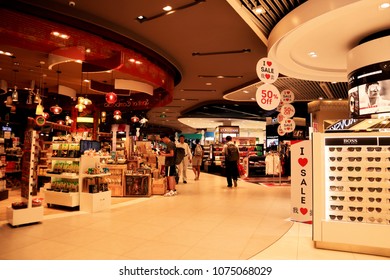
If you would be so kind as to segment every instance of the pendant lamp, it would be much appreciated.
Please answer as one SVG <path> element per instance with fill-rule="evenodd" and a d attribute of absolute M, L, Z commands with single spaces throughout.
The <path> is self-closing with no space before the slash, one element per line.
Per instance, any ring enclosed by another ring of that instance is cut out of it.
<path fill-rule="evenodd" d="M 106 94 L 105 98 L 107 103 L 110 104 L 114 104 L 117 100 L 117 96 L 114 92 L 110 92 Z"/>
<path fill-rule="evenodd" d="M 60 114 L 62 112 L 62 108 L 58 105 L 58 101 L 59 93 L 58 94 L 59 86 L 59 74 L 62 72 L 58 70 L 57 71 L 57 95 L 56 99 L 57 103 L 56 105 L 50 107 L 50 111 L 54 114 Z"/>
<path fill-rule="evenodd" d="M 132 118 L 131 116 L 131 120 L 134 124 L 135 123 L 139 121 L 139 119 L 135 114 Z"/>
<path fill-rule="evenodd" d="M 36 108 L 36 110 L 35 114 L 38 115 L 43 115 L 44 113 L 44 107 L 39 103 Z"/>
<path fill-rule="evenodd" d="M 18 99 L 18 95 L 17 86 L 14 86 L 14 91 L 12 93 L 12 100 L 13 102 L 17 102 L 19 101 Z"/>
<path fill-rule="evenodd" d="M 7 96 L 5 103 L 6 107 L 12 107 L 13 105 L 12 97 L 11 96 Z"/>
<path fill-rule="evenodd" d="M 117 110 L 116 111 L 115 109 L 113 118 L 117 120 L 121 119 L 122 118 L 121 113 L 121 111 Z"/>

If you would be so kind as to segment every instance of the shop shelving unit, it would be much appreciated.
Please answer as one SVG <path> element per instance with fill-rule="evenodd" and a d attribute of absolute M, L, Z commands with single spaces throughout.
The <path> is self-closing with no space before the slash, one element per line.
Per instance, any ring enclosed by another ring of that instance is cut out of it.
<path fill-rule="evenodd" d="M 390 256 L 390 242 L 388 236 L 390 236 L 390 187 L 389 183 L 390 173 L 389 163 L 390 139 L 390 133 L 382 132 L 353 133 L 313 133 L 313 142 L 313 168 L 315 175 L 313 179 L 313 239 L 317 248 L 322 248 Z"/>
<path fill-rule="evenodd" d="M 109 174 L 110 172 L 111 176 L 102 178 L 102 182 L 106 183 L 108 184 L 108 188 L 111 190 L 112 196 L 116 197 L 120 197 L 124 196 L 124 189 L 125 173 L 127 169 L 127 165 L 119 165 L 108 164 L 102 166 L 105 167 L 109 169 Z"/>
<path fill-rule="evenodd" d="M 25 145 L 30 143 L 31 151 L 30 149 L 29 174 L 29 178 L 28 185 L 24 191 L 22 188 L 22 198 L 27 204 L 27 208 L 17 209 L 13 209 L 12 206 L 7 207 L 6 213 L 7 217 L 8 223 L 14 226 L 39 222 L 43 220 L 43 206 L 33 206 L 32 201 L 32 195 L 34 184 L 34 174 L 36 167 L 38 148 L 37 140 L 38 140 L 37 132 L 32 130 L 25 133 Z"/>
<path fill-rule="evenodd" d="M 5 156 L 4 138 L 0 138 L 0 200 L 4 200 L 8 198 L 8 191 L 6 188 L 6 176 L 5 169 L 6 165 Z"/>
<path fill-rule="evenodd" d="M 102 179 L 107 176 L 111 176 L 111 173 L 98 173 L 101 169 L 101 162 L 103 158 L 109 158 L 107 157 L 83 155 L 82 154 L 80 164 L 80 198 L 80 210 L 88 212 L 96 212 L 111 208 L 111 190 L 102 188 L 102 184 L 101 183 L 105 184 Z M 92 191 L 89 184 L 90 181 L 93 181 L 96 188 L 96 192 Z M 94 170 L 92 174 L 90 174 L 90 170 Z"/>
<path fill-rule="evenodd" d="M 45 201 L 49 207 L 53 205 L 57 205 L 69 207 L 76 207 L 80 205 L 79 182 L 79 175 L 80 169 L 73 168 L 73 172 L 69 172 L 66 170 L 59 170 L 60 174 L 52 174 L 48 173 L 45 175 L 51 178 L 51 189 L 44 189 Z M 79 166 L 80 158 L 64 158 L 52 157 L 51 160 L 53 170 L 57 165 L 68 165 Z"/>

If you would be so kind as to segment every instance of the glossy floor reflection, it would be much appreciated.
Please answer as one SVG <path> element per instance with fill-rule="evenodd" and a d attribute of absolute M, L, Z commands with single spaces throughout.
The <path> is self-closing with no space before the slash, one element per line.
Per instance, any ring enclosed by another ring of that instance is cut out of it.
<path fill-rule="evenodd" d="M 3 221 L 0 227 L 0 259 L 82 260 L 109 259 L 117 260 L 132 259 L 191 260 L 270 259 L 384 259 L 379 257 L 314 249 L 311 239 L 311 225 L 293 223 L 289 220 L 290 202 L 290 187 L 268 187 L 239 180 L 239 188 L 227 189 L 225 177 L 202 173 L 199 182 L 190 177 L 187 184 L 180 183 L 177 187 L 179 194 L 173 197 L 154 196 L 149 198 L 138 198 L 112 206 L 110 210 L 92 214 L 79 212 L 63 213 L 47 215 L 42 223 L 13 228 Z"/>

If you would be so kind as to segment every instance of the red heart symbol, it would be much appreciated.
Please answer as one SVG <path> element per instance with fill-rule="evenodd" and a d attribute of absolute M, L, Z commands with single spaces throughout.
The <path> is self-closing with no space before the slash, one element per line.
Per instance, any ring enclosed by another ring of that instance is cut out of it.
<path fill-rule="evenodd" d="M 306 158 L 300 158 L 299 157 L 298 162 L 303 168 L 308 162 L 308 159 Z"/>
<path fill-rule="evenodd" d="M 272 62 L 271 61 L 267 61 L 267 65 L 270 66 L 272 65 Z"/>
<path fill-rule="evenodd" d="M 270 74 L 265 74 L 265 76 L 268 80 L 270 78 Z"/>
<path fill-rule="evenodd" d="M 304 215 L 307 214 L 308 210 L 307 208 L 300 208 L 300 212 Z"/>

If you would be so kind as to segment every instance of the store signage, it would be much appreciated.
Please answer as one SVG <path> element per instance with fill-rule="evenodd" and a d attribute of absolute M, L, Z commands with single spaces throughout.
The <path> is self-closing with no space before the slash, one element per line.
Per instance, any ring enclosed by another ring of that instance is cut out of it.
<path fill-rule="evenodd" d="M 342 138 L 326 138 L 325 141 L 325 145 L 328 146 L 328 145 L 332 146 L 339 145 L 341 146 L 346 145 L 346 146 L 355 145 L 361 146 L 362 145 L 369 145 L 374 146 L 378 145 L 378 138 L 376 137 L 344 137 Z"/>
<path fill-rule="evenodd" d="M 293 221 L 311 223 L 312 221 L 312 149 L 310 140 L 305 140 L 301 141 L 292 141 L 291 144 L 291 205 L 291 217 Z"/>
<path fill-rule="evenodd" d="M 285 132 L 288 133 L 293 132 L 295 129 L 295 121 L 291 119 L 286 119 L 284 120 L 280 123 L 280 124 Z"/>
<path fill-rule="evenodd" d="M 232 133 L 239 134 L 239 127 L 237 126 L 233 126 L 235 127 L 219 127 L 219 133 Z"/>
<path fill-rule="evenodd" d="M 294 93 L 290 90 L 283 90 L 281 93 L 281 100 L 283 103 L 287 103 L 288 104 L 293 102 L 295 98 L 295 97 Z"/>
<path fill-rule="evenodd" d="M 356 119 L 343 119 L 338 121 L 332 125 L 326 128 L 326 130 L 345 130 L 350 128 L 359 122 L 363 121 L 362 120 Z"/>
<path fill-rule="evenodd" d="M 120 101 L 113 104 L 105 103 L 104 102 L 104 107 L 107 108 L 129 108 L 127 107 L 136 108 L 147 108 L 150 104 L 149 99 L 144 99 L 146 100 L 134 100 Z"/>
<path fill-rule="evenodd" d="M 279 75 L 279 72 L 277 68 L 275 63 L 270 59 L 266 57 L 259 60 L 256 66 L 256 72 L 260 80 L 265 83 L 270 84 L 276 81 Z"/>
<path fill-rule="evenodd" d="M 280 102 L 280 93 L 278 89 L 274 86 L 270 84 L 263 84 L 257 89 L 256 94 L 256 100 L 258 104 L 262 109 L 267 110 L 272 110 L 278 107 L 278 106 Z"/>
<path fill-rule="evenodd" d="M 286 117 L 286 118 L 290 118 L 294 116 L 295 112 L 295 107 L 294 109 L 293 105 L 289 104 L 284 104 L 281 109 L 280 113 Z"/>
<path fill-rule="evenodd" d="M 41 116 L 37 116 L 35 119 L 35 121 L 36 125 L 41 126 L 45 125 L 46 121 L 46 118 L 45 117 L 40 115 Z"/>

